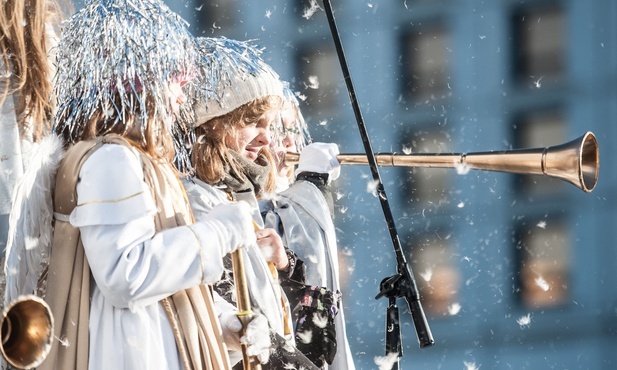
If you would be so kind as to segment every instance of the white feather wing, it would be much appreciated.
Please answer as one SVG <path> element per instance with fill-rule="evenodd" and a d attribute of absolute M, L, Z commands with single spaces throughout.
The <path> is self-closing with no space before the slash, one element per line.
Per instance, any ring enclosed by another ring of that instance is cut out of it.
<path fill-rule="evenodd" d="M 6 288 L 4 298 L 5 305 L 14 300 L 21 295 L 36 293 L 39 277 L 49 260 L 53 231 L 53 205 L 52 198 L 56 172 L 64 154 L 62 142 L 56 135 L 50 134 L 37 143 L 29 164 L 26 169 L 23 177 L 16 186 L 13 197 L 13 204 L 9 221 L 9 229 L 4 270 L 6 278 Z"/>

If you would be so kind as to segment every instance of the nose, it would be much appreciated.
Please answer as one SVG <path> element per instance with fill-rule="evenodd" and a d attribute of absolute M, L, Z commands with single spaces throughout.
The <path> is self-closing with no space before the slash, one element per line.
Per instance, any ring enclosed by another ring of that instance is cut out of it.
<path fill-rule="evenodd" d="M 261 128 L 259 134 L 256 138 L 257 141 L 260 145 L 265 146 L 269 145 L 271 143 L 270 130 L 266 128 Z"/>
<path fill-rule="evenodd" d="M 293 135 L 286 134 L 282 142 L 284 148 L 287 149 L 288 149 L 294 146 L 294 142 L 292 136 Z"/>

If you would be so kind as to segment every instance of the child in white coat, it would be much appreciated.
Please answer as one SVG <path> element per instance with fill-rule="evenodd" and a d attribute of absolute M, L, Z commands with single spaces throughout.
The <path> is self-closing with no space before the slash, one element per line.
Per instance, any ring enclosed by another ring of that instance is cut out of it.
<path fill-rule="evenodd" d="M 293 348 L 294 340 L 291 318 L 288 302 L 279 284 L 279 279 L 294 273 L 295 257 L 287 253 L 277 233 L 273 229 L 264 228 L 257 201 L 260 194 L 274 190 L 275 183 L 272 169 L 272 160 L 269 154 L 270 127 L 277 119 L 283 96 L 282 84 L 277 75 L 260 57 L 260 51 L 249 43 L 222 38 L 198 38 L 203 57 L 204 78 L 197 83 L 197 92 L 194 103 L 196 119 L 188 124 L 195 128 L 195 142 L 192 148 L 191 161 L 196 174 L 184 183 L 197 219 L 210 213 L 214 205 L 242 201 L 251 205 L 254 223 L 258 226 L 257 241 L 253 246 L 243 249 L 247 283 L 253 309 L 267 317 L 275 344 L 270 360 L 263 368 L 269 369 L 295 368 L 316 369 L 314 365 L 304 356 Z M 215 289 L 230 302 L 235 303 L 233 278 L 230 270 L 219 283 L 215 284 Z"/>
<path fill-rule="evenodd" d="M 276 140 L 272 140 L 271 149 L 277 162 L 277 191 L 260 204 L 266 227 L 274 228 L 279 232 L 286 247 L 290 248 L 304 261 L 306 268 L 305 288 L 294 294 L 301 294 L 294 312 L 298 316 L 297 335 L 297 346 L 310 358 L 323 369 L 340 370 L 355 369 L 354 363 L 346 333 L 344 310 L 341 300 L 337 242 L 333 218 L 333 203 L 330 184 L 340 176 L 340 165 L 336 157 L 340 151 L 335 143 L 309 143 L 310 136 L 297 99 L 289 87 L 285 85 L 285 99 L 281 113 L 282 119 L 279 126 L 274 127 Z M 300 153 L 297 169 L 285 163 L 286 152 Z M 318 319 L 328 324 L 315 325 Z M 300 290 L 291 285 L 288 290 Z"/>

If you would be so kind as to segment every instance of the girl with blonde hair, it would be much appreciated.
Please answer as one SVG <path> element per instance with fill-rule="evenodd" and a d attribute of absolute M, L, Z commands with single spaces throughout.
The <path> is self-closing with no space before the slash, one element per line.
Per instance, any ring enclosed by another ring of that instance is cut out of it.
<path fill-rule="evenodd" d="M 194 176 L 183 181 L 197 219 L 208 216 L 217 205 L 235 202 L 247 202 L 251 207 L 254 223 L 258 227 L 256 243 L 242 250 L 249 296 L 254 310 L 267 318 L 273 345 L 269 361 L 264 365 L 265 369 L 300 368 L 317 369 L 303 354 L 294 348 L 293 326 L 288 300 L 281 288 L 280 279 L 293 275 L 296 257 L 288 254 L 275 230 L 264 227 L 257 200 L 261 195 L 274 191 L 276 183 L 273 161 L 269 151 L 271 126 L 278 120 L 283 97 L 283 87 L 277 74 L 261 59 L 261 51 L 251 43 L 223 38 L 198 38 L 202 60 L 203 76 L 197 80 L 193 104 L 195 115 L 188 123 L 194 130 L 195 139 L 191 151 L 191 163 L 194 170 Z M 236 304 L 234 280 L 230 258 L 226 258 L 227 270 L 220 281 L 215 284 L 215 289 L 225 300 L 218 304 Z M 224 327 L 229 319 L 221 315 L 221 322 Z"/>

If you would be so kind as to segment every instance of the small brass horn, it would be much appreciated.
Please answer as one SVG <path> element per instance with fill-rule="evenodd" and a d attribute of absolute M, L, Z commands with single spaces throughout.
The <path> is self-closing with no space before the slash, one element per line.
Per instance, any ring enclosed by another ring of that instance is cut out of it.
<path fill-rule="evenodd" d="M 51 349 L 53 332 L 53 318 L 50 308 L 44 300 L 34 295 L 24 295 L 11 302 L 3 311 L 1 323 L 1 337 L 2 341 L 0 349 L 4 357 L 10 365 L 19 369 L 28 369 L 36 367 L 42 363 Z"/>

